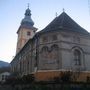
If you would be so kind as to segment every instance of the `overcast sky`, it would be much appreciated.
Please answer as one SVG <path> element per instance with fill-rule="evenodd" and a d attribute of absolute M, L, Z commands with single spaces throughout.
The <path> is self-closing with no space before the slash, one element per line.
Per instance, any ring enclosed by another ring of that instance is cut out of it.
<path fill-rule="evenodd" d="M 38 28 L 38 30 L 41 30 L 53 20 L 56 16 L 56 11 L 59 16 L 62 12 L 63 8 L 64 8 L 66 13 L 75 21 L 81 26 L 86 29 L 86 30 L 90 32 L 90 8 L 89 10 L 90 5 L 88 3 L 89 0 L 0 0 L 0 60 L 5 60 L 3 61 L 11 62 L 11 61 L 15 55 L 16 51 L 17 38 L 17 34 L 16 33 L 20 25 L 21 21 L 24 17 L 25 10 L 27 9 L 27 4 L 30 3 L 30 7 L 32 15 L 32 18 L 35 24 L 34 26 Z"/>

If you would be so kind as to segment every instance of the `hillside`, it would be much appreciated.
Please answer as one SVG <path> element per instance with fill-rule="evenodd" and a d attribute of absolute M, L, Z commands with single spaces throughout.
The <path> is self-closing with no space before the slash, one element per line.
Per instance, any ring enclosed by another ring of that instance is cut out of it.
<path fill-rule="evenodd" d="M 5 61 L 0 60 L 0 68 L 3 67 L 7 67 L 11 65 L 7 62 L 3 62 Z"/>

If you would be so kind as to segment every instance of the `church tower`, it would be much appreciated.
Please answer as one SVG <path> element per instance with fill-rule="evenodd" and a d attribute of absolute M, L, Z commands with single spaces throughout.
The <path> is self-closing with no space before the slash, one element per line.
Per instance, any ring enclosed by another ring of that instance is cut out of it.
<path fill-rule="evenodd" d="M 34 23 L 32 19 L 31 18 L 31 10 L 29 9 L 29 5 L 25 12 L 25 16 L 23 20 L 22 18 L 21 24 L 17 32 L 18 35 L 17 44 L 16 54 L 19 52 L 29 39 L 32 39 L 35 34 L 35 33 L 37 29 L 38 28 L 33 27 Z"/>

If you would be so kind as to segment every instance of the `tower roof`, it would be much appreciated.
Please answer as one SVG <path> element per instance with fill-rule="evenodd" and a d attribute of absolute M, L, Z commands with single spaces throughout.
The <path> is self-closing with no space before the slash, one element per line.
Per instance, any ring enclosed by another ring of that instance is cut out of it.
<path fill-rule="evenodd" d="M 76 32 L 84 34 L 89 34 L 86 30 L 79 25 L 69 16 L 64 12 L 62 13 L 60 13 L 62 14 L 57 17 L 48 25 L 41 31 L 39 32 L 47 32 L 59 30 L 69 31 Z"/>
<path fill-rule="evenodd" d="M 34 23 L 32 19 L 31 18 L 31 10 L 29 9 L 29 5 L 25 12 L 25 17 L 22 19 L 21 24 L 17 32 L 18 33 L 21 28 L 25 28 L 33 30 L 36 30 L 38 28 L 33 27 Z"/>
<path fill-rule="evenodd" d="M 23 20 L 22 18 L 21 25 L 27 27 L 32 27 L 34 24 L 33 20 L 31 18 L 31 10 L 28 8 L 30 7 L 28 7 L 25 12 L 25 16 Z"/>

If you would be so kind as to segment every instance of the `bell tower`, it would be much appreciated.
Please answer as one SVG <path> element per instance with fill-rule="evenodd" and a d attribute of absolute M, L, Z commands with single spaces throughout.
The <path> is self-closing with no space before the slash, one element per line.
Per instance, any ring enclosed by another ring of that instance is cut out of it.
<path fill-rule="evenodd" d="M 35 33 L 37 29 L 38 28 L 33 27 L 34 23 L 32 19 L 31 18 L 31 10 L 29 9 L 29 5 L 25 12 L 25 17 L 22 19 L 21 24 L 17 32 L 18 36 L 17 43 L 16 54 L 19 52 L 29 39 L 32 39 L 35 34 Z"/>

